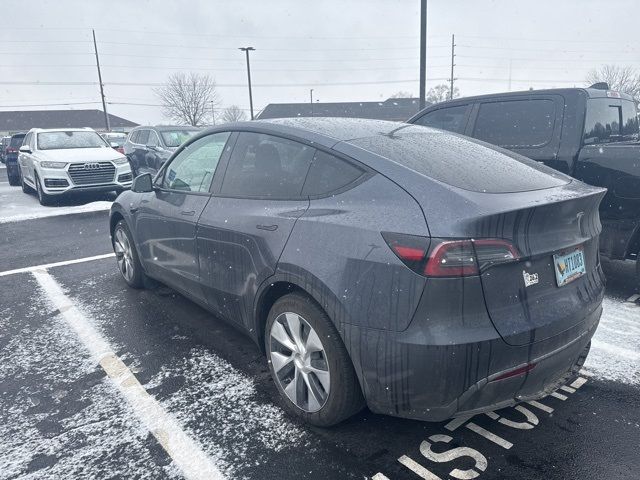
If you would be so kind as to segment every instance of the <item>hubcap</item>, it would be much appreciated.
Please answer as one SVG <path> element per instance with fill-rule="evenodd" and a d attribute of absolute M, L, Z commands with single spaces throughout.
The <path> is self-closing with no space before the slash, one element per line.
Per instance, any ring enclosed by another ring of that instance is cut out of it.
<path fill-rule="evenodd" d="M 277 381 L 289 399 L 299 408 L 307 412 L 315 412 L 321 409 L 326 402 L 330 389 L 330 374 L 325 351 L 322 343 L 318 335 L 305 319 L 295 313 L 286 312 L 279 315 L 273 323 L 270 332 L 270 358 Z"/>
<path fill-rule="evenodd" d="M 129 281 L 133 278 L 134 271 L 131 246 L 128 238 L 124 231 L 120 228 L 117 228 L 114 235 L 114 248 L 119 269 L 124 278 Z"/>

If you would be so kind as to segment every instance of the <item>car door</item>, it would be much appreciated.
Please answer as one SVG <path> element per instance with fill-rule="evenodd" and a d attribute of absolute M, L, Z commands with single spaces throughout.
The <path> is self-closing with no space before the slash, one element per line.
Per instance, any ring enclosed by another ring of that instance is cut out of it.
<path fill-rule="evenodd" d="M 134 215 L 136 243 L 144 266 L 149 275 L 179 290 L 195 299 L 202 300 L 203 295 L 199 283 L 199 272 L 196 239 L 196 228 L 199 217 L 210 199 L 209 190 L 213 176 L 225 148 L 229 133 L 223 132 L 205 136 L 188 145 L 176 154 L 158 178 L 153 192 L 147 193 L 141 200 Z"/>
<path fill-rule="evenodd" d="M 160 156 L 159 151 L 161 147 L 158 135 L 154 130 L 149 130 L 144 156 L 145 156 L 145 164 L 148 172 L 154 174 L 158 172 L 161 167 L 163 162 Z"/>
<path fill-rule="evenodd" d="M 34 183 L 33 177 L 34 178 L 33 158 L 32 157 L 35 149 L 34 146 L 35 142 L 34 140 L 35 136 L 33 132 L 27 134 L 22 144 L 29 147 L 32 153 L 23 152 L 19 151 L 18 156 L 18 163 L 23 176 L 25 178 Z"/>
<path fill-rule="evenodd" d="M 214 194 L 200 218 L 197 234 L 202 286 L 210 309 L 222 317 L 249 328 L 256 291 L 261 282 L 273 274 L 280 256 L 297 219 L 307 210 L 309 203 L 308 198 L 302 195 L 302 187 L 315 151 L 313 147 L 293 140 L 260 133 L 240 132 L 223 175 L 217 176 L 214 182 Z"/>

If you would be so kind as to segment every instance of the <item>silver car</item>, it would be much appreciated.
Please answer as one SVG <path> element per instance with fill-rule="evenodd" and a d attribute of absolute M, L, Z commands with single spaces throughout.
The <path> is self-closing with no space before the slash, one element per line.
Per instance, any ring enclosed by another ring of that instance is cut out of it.
<path fill-rule="evenodd" d="M 112 148 L 97 132 L 89 128 L 65 129 L 35 129 L 29 131 L 19 151 L 18 162 L 21 186 L 25 193 L 36 192 L 41 205 L 50 204 L 53 197 L 68 193 L 87 191 L 99 192 L 112 191 L 120 192 L 131 187 L 132 175 L 130 166 L 125 156 Z"/>

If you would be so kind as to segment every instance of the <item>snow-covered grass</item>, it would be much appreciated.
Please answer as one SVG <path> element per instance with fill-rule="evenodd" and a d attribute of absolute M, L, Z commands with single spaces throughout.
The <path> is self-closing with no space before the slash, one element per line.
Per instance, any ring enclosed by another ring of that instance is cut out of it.
<path fill-rule="evenodd" d="M 60 206 L 41 206 L 35 196 L 23 193 L 19 187 L 11 187 L 6 184 L 0 184 L 0 223 L 14 222 L 40 218 L 88 212 L 101 211 L 108 210 L 113 202 L 109 201 L 95 201 L 84 204 L 70 204 L 67 202 Z"/>
<path fill-rule="evenodd" d="M 592 341 L 592 348 L 585 364 L 585 369 L 596 377 L 634 385 L 640 385 L 640 308 L 637 304 L 609 298 L 604 298 L 604 312 L 600 324 Z"/>

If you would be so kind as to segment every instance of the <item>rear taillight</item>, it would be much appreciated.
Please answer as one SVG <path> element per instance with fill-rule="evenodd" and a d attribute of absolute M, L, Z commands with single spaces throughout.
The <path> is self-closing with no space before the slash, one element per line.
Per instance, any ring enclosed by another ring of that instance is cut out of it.
<path fill-rule="evenodd" d="M 18 151 L 18 150 L 11 148 L 7 148 L 6 153 L 14 153 Z"/>
<path fill-rule="evenodd" d="M 477 275 L 490 266 L 514 261 L 520 258 L 518 251 L 510 242 L 502 239 L 454 240 L 437 240 L 429 252 L 430 239 L 424 237 L 391 233 L 384 232 L 383 236 L 388 245 L 401 260 L 410 268 L 417 273 L 431 277 L 456 277 Z"/>

